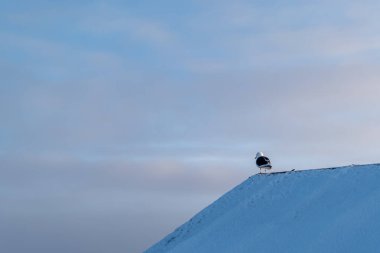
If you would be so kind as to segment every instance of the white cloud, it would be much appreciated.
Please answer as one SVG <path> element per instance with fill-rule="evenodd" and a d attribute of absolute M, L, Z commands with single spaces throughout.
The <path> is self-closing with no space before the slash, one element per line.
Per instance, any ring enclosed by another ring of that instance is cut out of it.
<path fill-rule="evenodd" d="M 175 40 L 175 36 L 164 24 L 157 20 L 153 20 L 147 17 L 139 16 L 135 16 L 131 14 L 126 10 L 120 10 L 108 5 L 103 5 L 93 8 L 83 16 L 79 24 L 83 31 L 97 34 L 103 36 L 107 36 L 111 34 L 130 40 L 136 40 L 148 43 L 152 45 L 166 45 L 173 42 Z"/>

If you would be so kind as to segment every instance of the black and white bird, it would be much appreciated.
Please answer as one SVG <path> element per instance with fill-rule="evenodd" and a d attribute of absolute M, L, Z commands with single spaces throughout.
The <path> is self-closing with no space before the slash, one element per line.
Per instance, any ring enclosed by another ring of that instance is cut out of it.
<path fill-rule="evenodd" d="M 261 169 L 268 170 L 270 170 L 272 167 L 271 163 L 268 157 L 264 156 L 265 155 L 261 152 L 258 152 L 256 155 L 255 160 L 256 158 L 256 164 L 260 170 L 260 174 L 261 173 Z"/>

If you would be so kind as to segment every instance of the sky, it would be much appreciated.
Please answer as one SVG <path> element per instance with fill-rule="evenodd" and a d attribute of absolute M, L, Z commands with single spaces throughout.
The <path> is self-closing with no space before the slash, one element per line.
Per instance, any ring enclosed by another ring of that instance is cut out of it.
<path fill-rule="evenodd" d="M 263 151 L 272 161 L 275 171 L 314 168 L 379 162 L 380 139 L 380 103 L 378 97 L 380 93 L 380 21 L 378 17 L 380 3 L 372 0 L 356 1 L 203 1 L 42 1 L 17 1 L 0 1 L 0 224 L 0 244 L 4 252 L 71 252 L 76 253 L 89 252 L 138 253 L 149 247 L 234 186 L 257 172 L 253 159 L 256 151 Z"/>

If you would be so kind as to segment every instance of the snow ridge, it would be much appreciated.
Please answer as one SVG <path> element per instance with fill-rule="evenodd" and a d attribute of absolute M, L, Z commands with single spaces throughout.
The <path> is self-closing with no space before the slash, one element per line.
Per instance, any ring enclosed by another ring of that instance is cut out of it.
<path fill-rule="evenodd" d="M 146 253 L 154 253 L 227 252 L 245 253 L 252 252 L 374 252 L 380 248 L 380 242 L 377 238 L 380 232 L 380 163 L 370 165 L 354 165 L 345 167 L 256 175 L 249 178 L 224 195 L 184 224 L 146 251 Z"/>

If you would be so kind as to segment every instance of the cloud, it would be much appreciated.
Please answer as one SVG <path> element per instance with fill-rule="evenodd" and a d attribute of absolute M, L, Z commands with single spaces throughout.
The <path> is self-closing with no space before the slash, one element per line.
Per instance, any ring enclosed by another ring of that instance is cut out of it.
<path fill-rule="evenodd" d="M 184 158 L 191 152 L 198 151 L 191 154 L 202 157 L 201 152 L 209 153 L 214 152 L 218 158 L 229 154 L 219 147 L 231 147 L 226 149 L 231 157 L 240 156 L 261 148 L 275 147 L 276 153 L 287 166 L 295 166 L 286 157 L 307 147 L 311 149 L 302 156 L 316 152 L 321 153 L 325 146 L 334 147 L 334 156 L 341 154 L 343 161 L 346 156 L 339 150 L 351 142 L 360 143 L 365 138 L 361 135 L 368 132 L 359 129 L 370 129 L 378 123 L 374 116 L 377 100 L 376 96 L 379 77 L 374 65 L 344 65 L 340 67 L 311 68 L 307 67 L 291 70 L 271 70 L 237 74 L 226 72 L 221 77 L 207 74 L 199 77 L 197 84 L 179 86 L 171 80 L 158 84 L 150 83 L 150 77 L 142 82 L 125 84 L 117 82 L 107 85 L 102 82 L 81 83 L 82 85 L 62 83 L 52 86 L 42 83 L 21 89 L 9 89 L 3 110 L 7 124 L 3 125 L 4 131 L 10 133 L 13 138 L 12 145 L 8 145 L 6 153 L 21 152 L 59 152 L 89 156 L 125 155 L 129 158 L 139 157 L 176 156 Z M 325 154 L 326 159 L 332 161 L 336 158 L 330 157 L 330 152 Z M 15 109 L 14 113 L 7 112 L 10 105 Z M 297 166 L 306 166 L 306 162 Z M 289 142 L 292 147 L 286 148 Z"/>
<path fill-rule="evenodd" d="M 136 40 L 146 42 L 152 45 L 164 45 L 173 42 L 175 38 L 174 34 L 159 21 L 150 19 L 146 17 L 132 15 L 125 10 L 118 9 L 111 5 L 100 4 L 102 5 L 93 5 L 89 14 L 84 15 L 79 25 L 85 32 L 89 32 L 101 36 L 115 35 L 118 37 L 125 38 L 125 40 Z"/>
<path fill-rule="evenodd" d="M 212 12 L 205 9 L 192 19 L 191 27 L 205 39 L 198 49 L 199 50 L 203 48 L 201 57 L 196 54 L 189 62 L 190 69 L 207 61 L 203 69 L 215 72 L 215 66 L 223 66 L 219 74 L 229 70 L 236 71 L 247 71 L 259 68 L 278 68 L 301 67 L 307 65 L 320 66 L 329 64 L 378 62 L 377 51 L 379 47 L 380 38 L 373 32 L 379 29 L 377 23 L 372 21 L 377 17 L 373 11 L 368 11 L 367 6 L 378 5 L 370 1 L 363 3 L 324 2 L 314 3 L 296 3 L 292 2 L 286 3 L 275 2 L 267 3 L 259 3 L 248 1 L 235 1 L 234 3 L 222 1 Z M 202 71 L 199 67 L 196 71 Z M 195 45 L 193 40 L 189 41 Z"/>
<path fill-rule="evenodd" d="M 226 178 L 240 180 L 236 173 L 227 168 L 219 167 L 205 170 L 200 162 L 197 169 L 193 165 L 185 169 L 180 167 L 189 166 L 178 160 L 176 163 L 173 159 L 166 161 L 158 160 L 148 162 L 144 160 L 140 162 L 124 160 L 100 161 L 83 161 L 74 157 L 50 154 L 45 156 L 39 155 L 12 157 L 4 157 L 0 160 L 2 176 L 0 180 L 3 189 L 0 195 L 3 201 L 0 211 L 0 219 L 3 225 L 0 231 L 2 235 L 4 249 L 14 252 L 21 252 L 25 249 L 34 252 L 48 249 L 57 252 L 73 251 L 78 252 L 84 251 L 103 252 L 107 249 L 114 252 L 133 251 L 142 251 L 192 215 L 217 197 L 221 189 L 226 189 Z"/>

